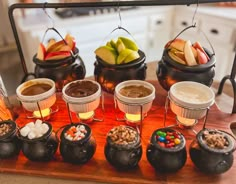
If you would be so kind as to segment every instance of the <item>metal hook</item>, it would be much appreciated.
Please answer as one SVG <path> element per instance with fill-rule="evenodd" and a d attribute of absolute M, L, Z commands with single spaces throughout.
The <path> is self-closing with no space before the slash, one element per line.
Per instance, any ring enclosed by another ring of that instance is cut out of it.
<path fill-rule="evenodd" d="M 52 23 L 52 28 L 54 28 L 55 23 L 53 18 L 50 16 L 46 10 L 46 8 L 47 2 L 45 2 L 43 6 L 43 10 L 44 12 Z"/>
<path fill-rule="evenodd" d="M 120 4 L 120 0 L 118 2 L 118 13 L 119 19 L 119 23 L 118 27 L 119 29 L 122 28 L 122 20 L 121 15 Z"/>
<path fill-rule="evenodd" d="M 197 0 L 197 4 L 192 18 L 192 26 L 196 27 L 196 22 L 194 22 L 195 18 L 198 8 L 199 4 L 199 0 Z"/>

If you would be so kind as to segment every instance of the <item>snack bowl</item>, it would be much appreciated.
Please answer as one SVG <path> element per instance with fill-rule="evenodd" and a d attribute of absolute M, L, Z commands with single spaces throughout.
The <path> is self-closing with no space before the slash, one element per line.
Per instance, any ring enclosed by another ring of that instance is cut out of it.
<path fill-rule="evenodd" d="M 64 127 L 60 135 L 60 144 L 59 149 L 60 147 L 60 153 L 62 156 L 64 161 L 67 162 L 77 164 L 83 164 L 89 161 L 93 156 L 96 150 L 96 142 L 92 134 L 92 130 L 91 129 L 88 125 L 81 123 L 72 123 L 74 124 L 67 125 Z M 74 129 L 75 131 L 73 132 L 75 136 L 74 136 L 70 134 Z"/>
<path fill-rule="evenodd" d="M 142 110 L 143 114 L 147 113 L 150 109 L 152 105 L 152 103 L 155 97 L 155 87 L 151 84 L 145 81 L 137 80 L 130 80 L 122 82 L 116 86 L 115 91 L 115 97 L 117 100 L 117 104 L 120 110 L 125 113 L 134 114 L 140 114 L 141 112 L 141 108 L 140 108 L 142 105 Z M 121 90 L 128 87 L 129 88 L 130 86 L 130 91 L 127 92 L 128 96 L 121 93 Z M 144 94 L 146 90 L 150 91 L 145 95 Z M 132 92 L 135 96 L 132 97 Z M 131 88 L 135 87 L 135 89 Z"/>
<path fill-rule="evenodd" d="M 189 149 L 190 157 L 195 166 L 201 171 L 205 173 L 212 174 L 221 174 L 227 171 L 231 168 L 233 164 L 234 158 L 233 152 L 234 152 L 236 148 L 235 145 L 235 138 L 230 134 L 222 130 L 210 129 L 203 129 L 198 133 L 196 137 L 192 142 Z"/>
<path fill-rule="evenodd" d="M 207 110 L 214 102 L 214 100 L 215 96 L 213 91 L 207 86 L 200 83 L 189 81 L 181 81 L 183 82 L 174 83 L 176 84 L 172 85 L 169 91 L 170 105 L 171 110 L 178 116 L 190 119 L 200 119 L 206 114 Z"/>
<path fill-rule="evenodd" d="M 64 86 L 62 90 L 63 97 L 66 103 L 68 103 L 69 107 L 72 112 L 79 113 L 83 113 L 93 111 L 98 107 L 100 103 L 101 89 L 100 84 L 95 81 L 86 79 L 82 80 L 79 80 L 73 81 Z"/>
<path fill-rule="evenodd" d="M 20 151 L 21 147 L 21 142 L 18 138 L 18 131 L 17 126 L 15 122 L 11 120 L 3 120 L 5 121 L 0 121 L 0 159 L 10 158 L 18 155 Z"/>
<path fill-rule="evenodd" d="M 39 105 L 41 110 L 48 108 L 49 108 L 54 104 L 56 100 L 56 97 L 55 90 L 56 92 L 55 83 L 53 80 L 45 78 L 37 78 L 39 79 L 34 79 L 27 81 L 23 83 L 17 87 L 16 92 L 18 99 L 21 101 L 22 105 L 26 110 L 31 111 L 38 111 L 39 109 L 38 105 Z"/>
<path fill-rule="evenodd" d="M 185 163 L 187 158 L 186 145 L 186 141 L 184 137 L 181 133 L 170 128 L 161 128 L 154 131 L 150 139 L 150 142 L 147 147 L 146 152 L 146 156 L 149 162 L 157 171 L 162 172 L 175 172 L 183 167 Z"/>
<path fill-rule="evenodd" d="M 113 166 L 118 169 L 131 169 L 137 166 L 139 161 L 140 161 L 142 154 L 142 147 L 140 137 L 138 133 L 134 128 L 127 126 L 121 126 L 123 125 L 115 127 L 108 132 L 104 149 L 104 153 L 107 161 Z"/>
<path fill-rule="evenodd" d="M 52 160 L 56 151 L 58 147 L 58 141 L 52 128 L 52 125 L 48 122 L 43 122 L 40 120 L 36 120 L 35 123 L 31 122 L 20 128 L 19 138 L 22 142 L 22 151 L 26 158 L 27 158 L 32 161 L 42 161 L 44 162 Z"/>

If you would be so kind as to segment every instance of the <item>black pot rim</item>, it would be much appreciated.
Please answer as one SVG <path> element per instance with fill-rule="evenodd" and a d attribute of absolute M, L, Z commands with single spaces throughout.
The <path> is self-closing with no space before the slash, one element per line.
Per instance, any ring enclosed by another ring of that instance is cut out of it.
<path fill-rule="evenodd" d="M 158 128 L 160 129 L 156 129 L 153 133 L 151 137 L 151 141 L 150 139 L 151 144 L 155 146 L 156 148 L 165 152 L 173 153 L 178 152 L 182 150 L 186 147 L 186 141 L 182 133 L 179 132 L 173 129 L 169 128 Z M 181 136 L 180 140 L 181 138 L 181 144 L 178 145 L 174 148 L 169 148 L 161 147 L 158 143 L 157 145 L 156 134 L 157 131 L 164 131 L 164 132 L 168 131 L 172 132 L 176 132 Z"/>
<path fill-rule="evenodd" d="M 73 51 L 74 56 L 72 55 L 68 57 L 61 59 L 46 61 L 48 60 L 43 61 L 36 58 L 37 54 L 36 53 L 33 57 L 33 61 L 35 64 L 44 67 L 42 66 L 49 67 L 53 67 L 60 66 L 65 64 L 69 64 L 74 62 L 79 52 L 78 48 L 75 48 L 74 53 Z"/>
<path fill-rule="evenodd" d="M 114 69 L 120 69 L 129 68 L 142 63 L 145 62 L 146 58 L 145 53 L 143 51 L 139 50 L 138 51 L 138 52 L 140 56 L 139 58 L 132 61 L 128 63 L 116 65 L 116 64 L 113 65 L 106 62 L 101 59 L 100 57 L 96 56 L 96 58 L 97 62 L 106 67 Z"/>
<path fill-rule="evenodd" d="M 0 125 L 3 124 L 11 124 L 12 126 L 12 130 L 2 136 L 0 136 L 0 140 L 5 140 L 12 136 L 12 135 L 16 133 L 17 129 L 17 126 L 15 122 L 11 120 L 3 120 L 5 121 L 2 121 L 1 120 Z"/>
<path fill-rule="evenodd" d="M 92 131 L 90 127 L 87 124 L 79 122 L 80 123 L 73 123 L 65 126 L 62 131 L 60 135 L 60 138 L 61 142 L 66 143 L 64 144 L 77 145 L 81 145 L 88 141 L 88 138 L 89 140 L 92 134 Z M 71 127 L 74 126 L 79 126 L 77 125 L 81 125 L 85 126 L 86 131 L 87 129 L 87 133 L 86 135 L 83 139 L 75 141 L 71 141 L 67 139 L 66 139 L 64 135 L 67 130 Z"/>
<path fill-rule="evenodd" d="M 136 129 L 130 126 L 125 125 L 121 125 L 121 126 L 125 126 L 125 127 L 133 130 L 136 131 L 137 135 L 136 141 L 133 143 L 124 145 L 120 144 L 113 143 L 113 142 L 108 135 L 110 131 L 107 133 L 106 140 L 109 145 L 113 146 L 118 150 L 129 150 L 138 148 L 141 144 L 140 136 Z M 112 129 L 115 128 L 114 126 Z"/>
<path fill-rule="evenodd" d="M 49 126 L 49 130 L 42 136 L 34 139 L 28 139 L 27 137 L 23 137 L 19 132 L 19 136 L 18 136 L 20 140 L 30 143 L 35 143 L 33 142 L 41 141 L 46 139 L 51 135 L 52 131 L 52 126 L 49 122 L 43 121 L 45 122 L 41 122 L 47 124 Z M 26 126 L 24 126 L 19 129 L 22 129 L 24 127 Z"/>
<path fill-rule="evenodd" d="M 233 136 L 232 136 L 228 133 L 220 130 L 214 129 L 202 129 L 197 135 L 197 139 L 199 144 L 201 148 L 210 152 L 221 154 L 226 154 L 234 151 L 235 149 L 235 140 L 233 140 Z M 208 146 L 204 143 L 203 138 L 203 134 L 205 130 L 206 132 L 206 130 L 210 132 L 218 132 L 224 135 L 229 142 L 229 146 L 228 147 L 224 149 L 220 149 L 212 148 Z"/>
<path fill-rule="evenodd" d="M 166 62 L 171 65 L 181 70 L 191 72 L 196 72 L 203 71 L 215 65 L 216 61 L 215 54 L 211 53 L 208 49 L 204 48 L 203 48 L 209 57 L 210 59 L 211 60 L 206 63 L 207 64 L 202 64 L 194 66 L 189 66 L 181 64 L 175 61 L 169 56 L 168 51 L 171 49 L 168 48 L 164 49 L 162 61 L 163 59 L 165 63 Z"/>

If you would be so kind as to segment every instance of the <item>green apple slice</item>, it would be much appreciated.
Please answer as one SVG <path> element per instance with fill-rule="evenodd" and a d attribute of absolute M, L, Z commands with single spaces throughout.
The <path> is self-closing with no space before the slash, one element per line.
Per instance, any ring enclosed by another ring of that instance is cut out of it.
<path fill-rule="evenodd" d="M 184 52 L 185 58 L 187 65 L 192 66 L 197 65 L 197 63 L 195 59 L 194 55 L 191 48 L 191 43 L 188 39 L 188 41 L 186 41 L 184 48 Z"/>
<path fill-rule="evenodd" d="M 140 57 L 138 52 L 137 51 L 133 51 L 125 58 L 124 63 L 128 63 L 135 60 L 136 59 L 138 59 Z"/>
<path fill-rule="evenodd" d="M 136 43 L 129 39 L 124 37 L 119 37 L 118 39 L 122 40 L 122 41 L 126 48 L 136 51 L 138 51 L 138 45 L 137 47 Z"/>
<path fill-rule="evenodd" d="M 117 59 L 117 64 L 122 64 L 128 55 L 130 55 L 133 51 L 129 49 L 126 49 L 122 50 L 119 54 L 119 55 Z"/>
<path fill-rule="evenodd" d="M 116 49 L 116 43 L 114 39 L 111 39 L 110 44 L 112 48 Z"/>
<path fill-rule="evenodd" d="M 124 44 L 120 38 L 119 37 L 116 43 L 116 48 L 119 53 L 120 53 L 126 48 Z"/>
<path fill-rule="evenodd" d="M 102 46 L 100 47 L 95 50 L 95 54 L 99 57 L 104 61 L 110 64 L 116 64 L 116 60 L 118 56 L 118 55 L 115 49 L 107 46 Z"/>

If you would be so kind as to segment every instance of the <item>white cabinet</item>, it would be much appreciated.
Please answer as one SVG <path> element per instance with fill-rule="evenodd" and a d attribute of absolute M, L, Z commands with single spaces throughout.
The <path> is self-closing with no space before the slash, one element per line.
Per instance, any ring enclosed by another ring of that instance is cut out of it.
<path fill-rule="evenodd" d="M 193 44 L 195 41 L 199 41 L 203 46 L 211 50 L 209 43 L 210 42 L 214 49 L 216 57 L 216 69 L 215 67 L 216 74 L 214 78 L 215 81 L 219 81 L 226 75 L 230 74 L 235 52 L 234 50 L 236 43 L 235 32 L 236 34 L 236 23 L 235 25 L 236 17 L 236 12 L 232 10 L 228 9 L 222 9 L 214 7 L 199 7 L 196 16 L 196 23 L 197 27 L 193 29 L 192 28 L 186 31 L 180 35 L 181 38 L 191 40 Z M 192 25 L 192 16 L 196 8 L 184 7 L 178 7 L 175 12 L 174 25 L 175 29 L 172 33 L 174 38 L 174 36 L 186 27 Z M 207 39 L 203 36 L 206 35 Z M 207 38 L 209 41 L 208 43 Z"/>

